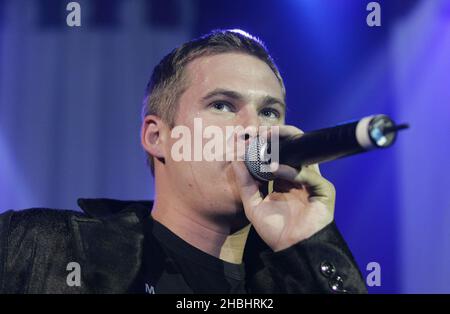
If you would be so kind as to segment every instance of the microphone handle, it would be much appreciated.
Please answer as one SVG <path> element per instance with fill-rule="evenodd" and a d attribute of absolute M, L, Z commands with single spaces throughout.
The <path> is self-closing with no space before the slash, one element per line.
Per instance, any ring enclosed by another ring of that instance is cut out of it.
<path fill-rule="evenodd" d="M 321 129 L 285 139 L 280 139 L 279 148 L 279 162 L 297 168 L 306 165 L 334 160 L 339 158 L 356 154 L 377 148 L 385 148 L 390 146 L 394 143 L 397 131 L 408 127 L 408 125 L 397 125 L 386 115 L 380 114 L 366 117 L 359 120 L 338 125 L 333 127 Z"/>
<path fill-rule="evenodd" d="M 349 123 L 305 133 L 300 136 L 291 137 L 284 139 L 280 139 L 279 154 L 280 164 L 290 165 L 295 168 L 299 168 L 304 165 L 308 165 L 332 160 L 366 151 L 366 149 L 359 144 L 356 135 L 356 129 L 359 121 Z"/>

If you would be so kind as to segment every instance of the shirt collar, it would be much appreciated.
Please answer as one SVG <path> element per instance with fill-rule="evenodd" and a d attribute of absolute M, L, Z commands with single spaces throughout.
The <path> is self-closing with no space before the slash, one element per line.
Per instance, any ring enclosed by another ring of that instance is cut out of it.
<path fill-rule="evenodd" d="M 133 212 L 140 218 L 144 217 L 150 214 L 151 209 L 153 205 L 153 201 L 149 200 L 122 200 L 103 198 L 79 198 L 77 201 L 79 207 L 88 215 L 95 218 L 102 218 L 124 212 Z"/>

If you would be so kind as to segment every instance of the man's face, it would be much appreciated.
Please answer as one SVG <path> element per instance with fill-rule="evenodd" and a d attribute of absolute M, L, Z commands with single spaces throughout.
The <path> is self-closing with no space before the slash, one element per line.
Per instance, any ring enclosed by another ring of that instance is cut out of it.
<path fill-rule="evenodd" d="M 216 55 L 200 57 L 189 63 L 186 69 L 187 88 L 179 100 L 179 105 L 175 121 L 175 126 L 185 126 L 190 130 L 192 142 L 194 138 L 194 118 L 200 118 L 202 126 L 201 133 L 209 126 L 215 126 L 222 130 L 224 145 L 226 144 L 226 127 L 241 126 L 245 128 L 252 126 L 257 128 L 261 126 L 279 125 L 284 123 L 285 114 L 284 99 L 282 89 L 274 73 L 267 64 L 255 57 L 239 53 L 225 53 Z M 228 216 L 242 213 L 243 208 L 236 185 L 230 161 L 207 161 L 203 155 L 200 161 L 174 161 L 172 157 L 166 158 L 166 164 L 168 177 L 173 187 L 173 192 L 177 193 L 195 209 L 212 216 L 223 215 Z M 166 151 L 170 153 L 172 145 L 180 139 L 170 138 Z M 203 147 L 211 140 L 203 138 Z"/>

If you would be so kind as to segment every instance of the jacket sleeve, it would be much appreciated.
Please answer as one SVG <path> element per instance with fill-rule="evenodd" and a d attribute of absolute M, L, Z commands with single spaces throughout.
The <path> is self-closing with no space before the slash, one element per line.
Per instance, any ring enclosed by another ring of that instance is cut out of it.
<path fill-rule="evenodd" d="M 71 214 L 67 211 L 35 208 L 18 211 L 8 211 L 0 214 L 0 293 L 65 293 L 69 288 L 66 282 L 67 272 L 66 267 L 68 262 L 76 261 L 71 254 L 71 231 L 69 227 L 67 217 Z"/>
<path fill-rule="evenodd" d="M 276 285 L 280 289 L 282 293 L 367 293 L 367 289 L 361 274 L 355 261 L 334 221 L 309 238 L 279 252 L 262 252 L 261 257 L 265 266 L 268 270 Z"/>
<path fill-rule="evenodd" d="M 5 269 L 7 254 L 9 227 L 10 222 L 13 211 L 8 211 L 0 214 L 0 293 L 4 293 L 5 277 Z"/>

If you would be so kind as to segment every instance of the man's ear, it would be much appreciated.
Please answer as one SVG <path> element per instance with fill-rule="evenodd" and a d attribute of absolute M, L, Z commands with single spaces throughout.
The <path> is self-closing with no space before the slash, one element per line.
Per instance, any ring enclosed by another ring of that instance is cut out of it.
<path fill-rule="evenodd" d="M 164 143 L 166 139 L 166 132 L 167 128 L 166 124 L 162 121 L 160 117 L 153 115 L 147 115 L 144 119 L 141 129 L 141 143 L 145 151 L 146 151 L 152 156 L 156 158 L 164 160 L 165 154 Z"/>

